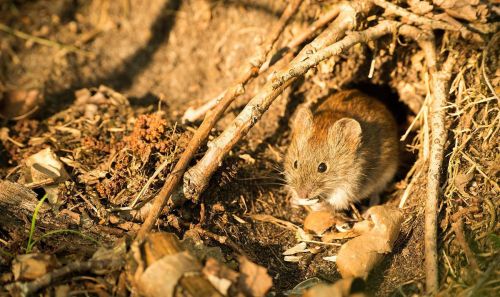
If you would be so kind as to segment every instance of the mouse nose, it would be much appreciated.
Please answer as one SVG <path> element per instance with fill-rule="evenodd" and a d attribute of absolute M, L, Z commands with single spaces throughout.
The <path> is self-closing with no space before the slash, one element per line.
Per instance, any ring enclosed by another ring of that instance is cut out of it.
<path fill-rule="evenodd" d="M 297 195 L 300 197 L 298 198 L 307 199 L 312 198 L 310 197 L 311 191 L 307 188 L 299 188 L 301 189 L 297 189 Z"/>

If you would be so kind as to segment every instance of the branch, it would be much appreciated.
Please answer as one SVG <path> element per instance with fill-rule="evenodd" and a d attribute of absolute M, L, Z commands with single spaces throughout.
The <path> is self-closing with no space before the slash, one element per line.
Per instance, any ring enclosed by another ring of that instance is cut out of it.
<path fill-rule="evenodd" d="M 323 15 L 304 31 L 297 36 L 291 41 L 287 44 L 285 48 L 289 50 L 297 47 L 316 33 L 318 29 L 324 26 L 329 23 L 338 16 L 339 13 L 344 4 L 340 4 L 332 7 L 328 12 Z M 227 89 L 216 96 L 200 106 L 196 108 L 189 107 L 185 112 L 182 118 L 182 122 L 193 122 L 197 120 L 207 113 L 211 109 L 216 106 L 218 102 L 222 99 L 227 91 Z M 260 67 L 259 74 L 260 75 L 268 70 L 272 71 L 274 67 L 270 67 L 272 57 L 269 57 L 265 63 Z M 274 66 L 277 64 L 272 64 Z"/>
<path fill-rule="evenodd" d="M 352 32 L 340 41 L 333 44 L 315 53 L 313 53 L 304 58 L 306 48 L 291 62 L 289 66 L 276 73 L 272 80 L 265 85 L 262 91 L 253 98 L 236 118 L 218 138 L 208 144 L 208 149 L 203 158 L 184 175 L 184 193 L 188 198 L 197 199 L 201 193 L 207 186 L 210 178 L 221 163 L 224 157 L 241 138 L 248 133 L 249 129 L 258 121 L 274 100 L 282 91 L 300 76 L 304 74 L 310 69 L 316 66 L 320 62 L 333 56 L 338 55 L 358 43 L 371 41 L 379 38 L 396 30 L 399 23 L 391 21 L 382 21 L 377 25 L 364 31 Z"/>
<path fill-rule="evenodd" d="M 9 291 L 14 295 L 27 296 L 31 296 L 40 290 L 70 275 L 77 274 L 82 274 L 90 272 L 96 273 L 102 270 L 120 270 L 121 266 L 123 266 L 123 260 L 118 257 L 109 257 L 111 258 L 99 259 L 94 259 L 84 262 L 80 262 L 78 261 L 70 263 L 62 268 L 56 269 L 30 282 L 18 282 L 8 285 Z"/>
<path fill-rule="evenodd" d="M 459 29 L 452 25 L 448 23 L 442 21 L 430 19 L 426 17 L 420 16 L 409 11 L 396 5 L 391 3 L 384 0 L 372 0 L 374 4 L 383 8 L 388 12 L 395 14 L 408 19 L 411 22 L 418 25 L 425 25 L 429 26 L 434 29 L 438 29 L 454 31 L 458 31 Z"/>
<path fill-rule="evenodd" d="M 176 187 L 195 153 L 206 140 L 211 130 L 227 108 L 233 101 L 236 97 L 244 92 L 244 86 L 257 74 L 259 69 L 276 41 L 280 36 L 291 17 L 298 9 L 303 0 L 292 0 L 288 5 L 279 20 L 275 25 L 270 34 L 267 41 L 257 50 L 257 55 L 251 61 L 248 69 L 238 81 L 231 87 L 226 92 L 224 96 L 217 106 L 210 112 L 206 116 L 204 120 L 191 139 L 185 150 L 157 196 L 156 196 L 150 211 L 146 219 L 137 235 L 137 240 L 142 240 L 151 229 L 171 195 L 175 187 Z"/>
<path fill-rule="evenodd" d="M 444 109 L 447 99 L 448 92 L 447 90 L 448 84 L 451 78 L 453 64 L 455 63 L 455 55 L 450 53 L 440 72 L 438 71 L 435 46 L 434 37 L 432 32 L 424 32 L 414 27 L 405 25 L 400 28 L 400 33 L 417 41 L 424 52 L 428 69 L 431 79 L 431 110 L 430 121 L 432 134 L 431 135 L 431 143 L 427 182 L 427 196 L 425 208 L 425 233 L 424 237 L 425 253 L 426 279 L 426 291 L 431 294 L 437 292 L 439 287 L 438 276 L 437 231 L 437 223 L 438 201 L 440 186 L 440 179 L 445 145 L 447 137 L 447 132 L 445 126 L 445 113 Z"/>

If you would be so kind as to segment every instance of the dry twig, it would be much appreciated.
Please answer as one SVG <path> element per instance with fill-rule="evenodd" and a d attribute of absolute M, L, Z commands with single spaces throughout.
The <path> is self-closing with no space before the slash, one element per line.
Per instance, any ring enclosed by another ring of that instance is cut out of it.
<path fill-rule="evenodd" d="M 420 16 L 409 11 L 396 5 L 384 0 L 372 0 L 374 4 L 383 8 L 388 12 L 395 14 L 408 19 L 412 23 L 419 25 L 424 25 L 429 26 L 434 29 L 440 29 L 444 30 L 457 31 L 458 29 L 454 26 L 448 23 L 442 21 L 430 19 L 426 17 Z"/>
<path fill-rule="evenodd" d="M 338 16 L 341 9 L 345 4 L 340 4 L 332 7 L 328 12 L 323 15 L 304 31 L 302 32 L 291 41 L 287 44 L 286 48 L 289 50 L 295 48 L 311 37 L 317 32 L 319 28 L 323 27 L 329 23 Z M 197 120 L 203 116 L 219 102 L 224 96 L 227 91 L 228 90 L 224 90 L 218 95 L 200 106 L 196 108 L 189 107 L 185 112 L 182 118 L 182 122 L 192 122 Z M 271 71 L 276 67 L 270 67 L 271 60 L 270 56 L 264 64 L 260 67 L 259 74 L 260 75 L 268 70 Z"/>
<path fill-rule="evenodd" d="M 223 159 L 231 149 L 249 130 L 260 118 L 279 94 L 298 77 L 304 74 L 310 69 L 314 67 L 320 62 L 335 55 L 338 55 L 358 43 L 371 41 L 379 38 L 394 31 L 397 27 L 399 23 L 391 21 L 382 21 L 377 25 L 364 31 L 352 32 L 343 39 L 315 53 L 310 54 L 307 59 L 303 59 L 301 54 L 291 62 L 289 66 L 275 74 L 274 78 L 264 86 L 263 90 L 255 96 L 222 134 L 208 145 L 208 149 L 203 158 L 193 167 L 187 172 L 184 178 L 184 194 L 191 199 L 197 199 L 201 193 L 206 187 L 210 178 L 221 163 Z"/>
<path fill-rule="evenodd" d="M 438 70 L 434 37 L 433 33 L 430 30 L 425 32 L 411 26 L 405 25 L 400 28 L 400 33 L 415 40 L 419 44 L 423 51 L 426 59 L 427 66 L 431 79 L 431 114 L 430 118 L 431 130 L 431 142 L 427 186 L 427 196 L 425 210 L 425 237 L 424 235 L 425 244 L 426 288 L 428 293 L 437 292 L 439 286 L 438 279 L 437 229 L 437 216 L 440 187 L 440 179 L 447 133 L 445 126 L 445 113 L 444 108 L 447 101 L 448 93 L 447 89 L 451 76 L 452 67 L 455 61 L 455 56 L 452 52 L 448 57 L 441 70 Z"/>
<path fill-rule="evenodd" d="M 237 96 L 243 93 L 244 86 L 257 74 L 260 67 L 264 62 L 267 55 L 282 32 L 290 19 L 295 13 L 303 0 L 296 0 L 289 3 L 278 22 L 274 27 L 267 41 L 259 48 L 256 56 L 251 62 L 249 68 L 239 80 L 236 84 L 227 90 L 223 98 L 215 108 L 207 114 L 204 120 L 191 139 L 185 150 L 159 193 L 155 198 L 153 205 L 146 219 L 137 235 L 137 240 L 142 240 L 151 229 L 173 191 L 179 182 L 193 156 L 203 142 L 205 142 L 212 128 L 227 108 Z"/>
<path fill-rule="evenodd" d="M 31 35 L 21 31 L 11 28 L 4 24 L 0 23 L 0 31 L 10 34 L 19 38 L 37 43 L 43 45 L 63 49 L 69 52 L 77 52 L 83 55 L 92 57 L 94 54 L 91 52 L 84 50 L 72 45 L 62 44 L 55 41 L 50 40 L 43 38 Z"/>
<path fill-rule="evenodd" d="M 121 259 L 117 258 L 109 258 L 107 259 L 103 259 L 97 260 L 95 259 L 84 262 L 73 262 L 61 268 L 56 269 L 33 281 L 22 283 L 20 282 L 11 284 L 8 289 L 15 295 L 26 296 L 31 296 L 40 290 L 69 275 L 76 274 L 76 273 L 81 274 L 89 272 L 108 269 L 115 266 L 117 271 L 122 264 L 123 264 Z"/>

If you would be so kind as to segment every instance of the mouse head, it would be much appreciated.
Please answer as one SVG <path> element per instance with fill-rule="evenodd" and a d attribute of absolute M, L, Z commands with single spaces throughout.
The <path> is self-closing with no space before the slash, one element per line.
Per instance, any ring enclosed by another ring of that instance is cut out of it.
<path fill-rule="evenodd" d="M 358 158 L 362 132 L 359 122 L 351 118 L 341 118 L 333 123 L 334 115 L 329 111 L 318 112 L 314 118 L 309 109 L 302 108 L 297 113 L 295 120 L 291 143 L 284 160 L 285 177 L 294 199 L 316 199 L 323 200 L 328 199 L 338 191 L 351 192 L 353 183 L 355 184 L 359 178 L 360 166 Z"/>

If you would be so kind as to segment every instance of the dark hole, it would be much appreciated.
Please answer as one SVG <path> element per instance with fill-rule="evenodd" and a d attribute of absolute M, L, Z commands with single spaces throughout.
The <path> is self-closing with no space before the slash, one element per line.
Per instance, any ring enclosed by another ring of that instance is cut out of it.
<path fill-rule="evenodd" d="M 408 116 L 411 112 L 405 104 L 399 100 L 398 94 L 387 85 L 377 85 L 366 82 L 360 82 L 362 83 L 353 84 L 349 85 L 349 88 L 357 89 L 371 96 L 380 100 L 391 112 L 395 118 L 397 123 L 400 127 L 406 123 Z"/>
<path fill-rule="evenodd" d="M 40 200 L 45 196 L 46 192 L 43 188 L 39 187 L 41 188 L 37 188 L 33 189 L 33 190 L 37 196 L 37 199 Z"/>
<path fill-rule="evenodd" d="M 350 291 L 349 293 L 352 294 L 364 292 L 365 288 L 365 281 L 361 278 L 356 278 L 352 281 Z"/>

